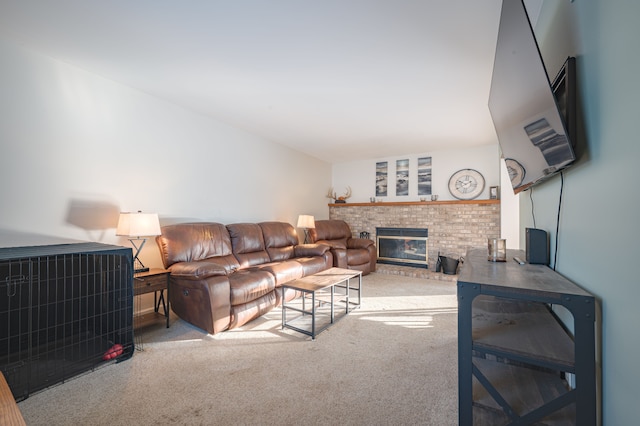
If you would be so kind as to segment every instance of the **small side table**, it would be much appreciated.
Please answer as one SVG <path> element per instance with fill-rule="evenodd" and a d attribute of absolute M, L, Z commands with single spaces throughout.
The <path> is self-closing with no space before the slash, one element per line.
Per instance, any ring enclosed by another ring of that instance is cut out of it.
<path fill-rule="evenodd" d="M 170 308 L 169 291 L 169 279 L 170 271 L 159 268 L 152 268 L 149 271 L 135 274 L 133 279 L 134 287 L 134 296 L 137 296 L 153 292 L 154 294 L 154 312 L 149 320 L 148 315 L 143 315 L 139 314 L 134 317 L 134 328 L 142 327 L 162 316 L 159 312 L 160 303 L 162 304 L 164 316 L 166 320 L 166 327 L 169 328 Z"/>

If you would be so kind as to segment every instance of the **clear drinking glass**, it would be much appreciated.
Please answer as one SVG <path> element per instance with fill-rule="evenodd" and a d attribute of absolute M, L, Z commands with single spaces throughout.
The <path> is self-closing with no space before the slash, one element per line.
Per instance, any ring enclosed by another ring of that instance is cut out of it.
<path fill-rule="evenodd" d="M 488 238 L 488 260 L 495 262 L 506 262 L 506 239 Z"/>

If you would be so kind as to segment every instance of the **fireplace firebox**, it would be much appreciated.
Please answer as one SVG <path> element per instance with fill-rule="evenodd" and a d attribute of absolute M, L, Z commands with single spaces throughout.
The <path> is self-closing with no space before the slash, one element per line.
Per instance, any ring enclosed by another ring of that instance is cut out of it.
<path fill-rule="evenodd" d="M 424 228 L 376 228 L 376 233 L 378 256 L 377 263 L 428 268 L 428 229 Z"/>

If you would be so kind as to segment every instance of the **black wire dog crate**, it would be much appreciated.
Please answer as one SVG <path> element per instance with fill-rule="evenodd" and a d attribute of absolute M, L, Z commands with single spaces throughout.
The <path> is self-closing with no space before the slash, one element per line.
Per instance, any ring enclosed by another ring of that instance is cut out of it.
<path fill-rule="evenodd" d="M 132 253 L 130 248 L 94 243 L 69 244 L 8 248 L 0 248 L 0 368 L 17 402 L 27 398 L 30 394 L 110 362 L 117 362 L 130 358 L 134 352 L 133 333 L 133 320 Z"/>

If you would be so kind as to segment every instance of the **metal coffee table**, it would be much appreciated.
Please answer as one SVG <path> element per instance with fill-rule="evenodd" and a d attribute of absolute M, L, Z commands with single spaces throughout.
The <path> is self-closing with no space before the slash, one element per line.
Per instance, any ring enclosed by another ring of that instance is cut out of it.
<path fill-rule="evenodd" d="M 282 328 L 288 328 L 310 336 L 314 340 L 317 335 L 335 322 L 335 311 L 338 304 L 344 304 L 344 316 L 361 305 L 362 271 L 337 268 L 331 268 L 322 272 L 287 283 L 282 286 Z M 287 303 L 284 297 L 286 288 L 302 292 L 302 296 Z M 320 308 L 329 308 L 329 320 L 318 327 L 318 316 Z M 350 299 L 351 291 L 357 292 L 357 301 Z M 299 314 L 291 318 L 287 318 L 288 310 Z M 352 286 L 351 280 L 357 277 L 357 286 Z M 309 302 L 311 308 L 306 308 Z M 337 288 L 340 293 L 335 293 Z"/>

